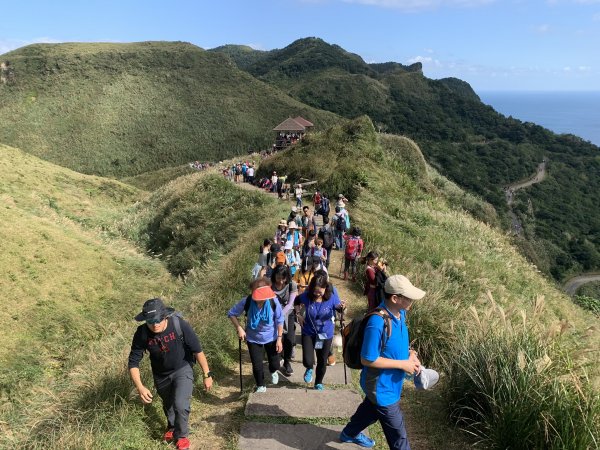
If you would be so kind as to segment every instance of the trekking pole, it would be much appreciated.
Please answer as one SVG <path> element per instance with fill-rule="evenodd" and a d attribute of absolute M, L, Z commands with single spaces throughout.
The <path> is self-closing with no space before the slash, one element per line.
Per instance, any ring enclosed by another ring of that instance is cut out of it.
<path fill-rule="evenodd" d="M 344 319 L 344 312 L 342 309 L 342 312 L 340 320 L 342 339 L 342 358 L 344 370 L 344 382 L 346 386 L 348 384 L 347 375 L 347 369 L 343 352 L 343 339 Z"/>
<path fill-rule="evenodd" d="M 243 387 L 242 368 L 242 340 L 243 339 L 239 338 L 239 362 L 240 382 L 240 392 L 243 392 Z"/>

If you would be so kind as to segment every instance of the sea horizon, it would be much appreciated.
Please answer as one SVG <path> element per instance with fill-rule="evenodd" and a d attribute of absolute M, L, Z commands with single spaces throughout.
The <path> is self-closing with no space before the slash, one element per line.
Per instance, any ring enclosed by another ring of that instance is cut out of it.
<path fill-rule="evenodd" d="M 573 134 L 600 147 L 600 91 L 544 91 L 508 90 L 481 90 L 476 93 L 484 103 L 490 105 L 498 112 L 506 116 L 511 116 L 522 121 L 535 123 L 559 134 Z"/>

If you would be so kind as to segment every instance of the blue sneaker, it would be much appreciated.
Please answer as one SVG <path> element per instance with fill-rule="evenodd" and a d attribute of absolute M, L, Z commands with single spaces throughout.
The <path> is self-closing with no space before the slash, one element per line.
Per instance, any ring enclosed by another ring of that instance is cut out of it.
<path fill-rule="evenodd" d="M 371 448 L 375 446 L 375 441 L 367 436 L 361 432 L 355 438 L 348 436 L 343 430 L 340 435 L 340 441 L 347 443 L 353 443 L 362 447 Z"/>
<path fill-rule="evenodd" d="M 313 376 L 313 369 L 306 369 L 304 376 L 304 380 L 307 384 L 308 383 L 312 382 Z"/>
<path fill-rule="evenodd" d="M 323 391 L 324 389 L 324 385 L 319 383 L 320 384 L 316 384 L 314 388 L 316 389 L 314 390 Z"/>

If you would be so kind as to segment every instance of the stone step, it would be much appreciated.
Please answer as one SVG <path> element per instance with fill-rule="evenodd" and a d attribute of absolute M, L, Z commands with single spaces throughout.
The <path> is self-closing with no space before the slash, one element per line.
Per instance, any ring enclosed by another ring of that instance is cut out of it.
<path fill-rule="evenodd" d="M 340 425 L 288 424 L 279 424 L 252 422 L 242 424 L 239 443 L 239 450 L 278 450 L 297 449 L 304 450 L 339 449 L 357 449 L 362 448 L 354 444 L 343 443 L 339 441 L 339 435 L 344 426 Z"/>
<path fill-rule="evenodd" d="M 341 358 L 341 353 L 336 353 L 337 363 L 333 366 L 328 366 L 324 379 L 324 385 L 345 385 L 344 369 Z M 305 371 L 305 368 L 300 361 L 292 361 L 291 365 L 294 372 L 288 378 L 280 371 L 279 383 L 283 385 L 296 384 L 300 384 L 303 389 L 306 384 L 303 379 Z M 349 386 L 352 382 L 352 369 L 346 368 L 346 378 Z M 265 364 L 264 369 L 267 382 L 269 381 L 268 373 L 268 364 Z M 296 358 L 301 360 L 302 356 L 301 350 Z M 311 386 L 314 384 L 314 380 Z"/>
<path fill-rule="evenodd" d="M 299 418 L 339 418 L 346 419 L 351 417 L 362 400 L 361 396 L 353 390 L 347 389 L 327 389 L 323 391 L 319 391 L 312 389 L 278 387 L 274 388 L 268 387 L 266 393 L 254 393 L 250 394 L 245 411 L 246 416 L 294 417 Z"/>

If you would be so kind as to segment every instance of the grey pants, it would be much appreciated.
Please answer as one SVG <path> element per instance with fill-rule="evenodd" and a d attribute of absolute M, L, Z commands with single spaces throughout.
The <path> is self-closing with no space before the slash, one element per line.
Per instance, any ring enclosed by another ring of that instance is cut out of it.
<path fill-rule="evenodd" d="M 193 390 L 194 378 L 193 368 L 187 364 L 167 377 L 154 379 L 157 391 L 163 402 L 163 409 L 167 419 L 169 429 L 174 429 L 174 438 L 175 442 L 180 438 L 188 436 L 189 430 L 188 423 L 189 419 L 191 398 Z"/>

